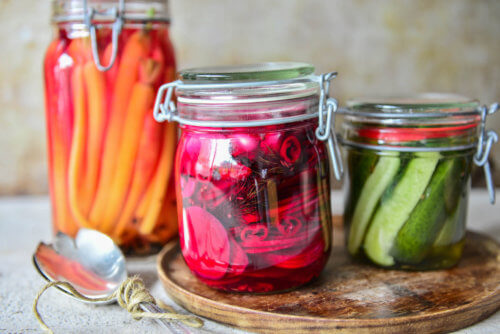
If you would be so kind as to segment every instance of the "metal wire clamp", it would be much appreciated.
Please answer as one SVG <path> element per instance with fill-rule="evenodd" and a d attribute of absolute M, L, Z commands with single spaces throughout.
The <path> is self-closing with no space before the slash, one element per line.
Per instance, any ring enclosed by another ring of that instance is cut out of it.
<path fill-rule="evenodd" d="M 118 8 L 114 7 L 102 12 L 97 11 L 96 9 L 88 6 L 88 0 L 84 0 L 83 4 L 84 10 L 84 22 L 90 33 L 92 52 L 95 65 L 102 72 L 109 70 L 113 65 L 115 63 L 118 51 L 118 40 L 124 24 L 124 20 L 125 0 L 119 0 Z M 108 65 L 105 66 L 101 64 L 101 60 L 99 54 L 97 39 L 97 29 L 96 25 L 93 21 L 94 17 L 98 15 L 104 15 L 108 17 L 110 16 L 114 18 L 112 28 L 112 55 Z"/>
<path fill-rule="evenodd" d="M 484 170 L 486 183 L 489 195 L 490 203 L 494 204 L 496 199 L 495 188 L 493 181 L 491 170 L 488 159 L 490 154 L 492 145 L 498 141 L 498 136 L 496 132 L 492 130 L 486 130 L 486 120 L 487 116 L 493 114 L 499 109 L 499 103 L 494 103 L 489 108 L 484 105 L 479 108 L 481 115 L 481 121 L 479 131 L 480 131 L 478 141 L 476 153 L 473 159 L 474 163 L 478 166 L 482 166 Z"/>
<path fill-rule="evenodd" d="M 177 112 L 177 108 L 173 99 L 173 95 L 176 89 L 192 89 L 199 88 L 200 84 L 187 84 L 179 80 L 162 85 L 159 89 L 156 98 L 153 114 L 156 121 L 161 122 L 176 122 L 183 125 L 206 127 L 218 127 L 222 128 L 241 127 L 253 127 L 284 124 L 302 121 L 318 117 L 318 127 L 315 132 L 317 139 L 321 141 L 327 141 L 327 146 L 336 179 L 341 180 L 343 176 L 343 170 L 341 154 L 337 138 L 334 132 L 335 126 L 335 114 L 338 108 L 338 101 L 329 97 L 330 83 L 336 76 L 338 72 L 331 72 L 318 76 L 312 76 L 289 80 L 278 81 L 227 83 L 203 84 L 203 88 L 239 88 L 255 86 L 255 85 L 264 86 L 296 82 L 317 81 L 320 86 L 320 99 L 317 113 L 306 114 L 282 118 L 248 121 L 204 121 L 187 119 L 180 116 Z"/>

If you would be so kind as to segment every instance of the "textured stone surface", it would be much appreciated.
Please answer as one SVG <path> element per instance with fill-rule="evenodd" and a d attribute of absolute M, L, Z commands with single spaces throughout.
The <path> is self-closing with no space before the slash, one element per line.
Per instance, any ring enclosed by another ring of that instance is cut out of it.
<path fill-rule="evenodd" d="M 383 94 L 430 91 L 455 92 L 478 98 L 486 104 L 500 99 L 500 42 L 500 2 L 495 0 L 417 1 L 384 0 L 380 1 L 270 0 L 235 1 L 171 0 L 172 34 L 180 67 L 220 64 L 232 64 L 264 61 L 295 60 L 314 63 L 319 71 L 338 70 L 340 75 L 335 84 L 336 95 L 341 102 L 357 95 Z M 47 189 L 45 152 L 43 89 L 41 66 L 44 50 L 51 37 L 49 1 L 0 0 L 0 96 L 0 123 L 2 130 L 0 137 L 0 194 L 45 193 Z M 492 121 L 492 127 L 500 130 L 500 115 Z M 500 167 L 500 148 L 496 148 L 496 165 Z"/>

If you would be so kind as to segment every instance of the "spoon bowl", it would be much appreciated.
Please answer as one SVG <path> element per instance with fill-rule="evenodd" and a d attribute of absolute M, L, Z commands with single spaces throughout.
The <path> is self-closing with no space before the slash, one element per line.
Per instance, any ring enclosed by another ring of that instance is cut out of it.
<path fill-rule="evenodd" d="M 40 243 L 33 256 L 33 263 L 38 272 L 48 281 L 66 281 L 71 283 L 78 292 L 89 298 L 105 298 L 113 294 L 118 287 L 127 277 L 124 255 L 111 238 L 97 231 L 89 229 L 80 229 L 75 239 L 61 233 L 57 234 L 53 244 Z M 108 304 L 117 301 L 113 299 L 108 301 L 96 301 L 87 303 L 100 304 Z M 77 298 L 69 291 L 61 287 L 60 289 L 72 297 Z"/>

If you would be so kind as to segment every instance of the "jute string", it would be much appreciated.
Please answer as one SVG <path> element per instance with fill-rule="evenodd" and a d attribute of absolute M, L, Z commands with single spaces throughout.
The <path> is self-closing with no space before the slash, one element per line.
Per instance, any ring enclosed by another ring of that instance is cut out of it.
<path fill-rule="evenodd" d="M 119 305 L 130 313 L 135 320 L 146 318 L 151 318 L 171 320 L 175 320 L 180 321 L 189 326 L 197 328 L 203 326 L 203 321 L 195 316 L 178 314 L 170 307 L 162 303 L 159 306 L 163 309 L 169 310 L 168 312 L 160 313 L 155 313 L 145 312 L 140 309 L 140 303 L 152 303 L 156 304 L 154 297 L 148 291 L 145 286 L 143 281 L 139 277 L 135 276 L 125 280 L 113 294 L 107 297 L 99 298 L 89 298 L 79 293 L 70 283 L 63 281 L 56 281 L 48 283 L 39 291 L 35 298 L 33 305 L 33 312 L 42 329 L 52 333 L 54 333 L 44 321 L 38 309 L 38 305 L 40 298 L 45 291 L 54 286 L 63 287 L 69 291 L 77 298 L 83 301 L 90 302 L 102 302 L 109 301 L 116 298 Z"/>

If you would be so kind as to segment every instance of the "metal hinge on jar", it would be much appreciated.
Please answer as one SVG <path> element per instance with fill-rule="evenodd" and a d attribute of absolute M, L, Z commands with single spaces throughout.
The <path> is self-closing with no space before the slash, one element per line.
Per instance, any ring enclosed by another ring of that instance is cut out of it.
<path fill-rule="evenodd" d="M 320 89 L 320 96 L 318 116 L 319 123 L 315 134 L 319 141 L 327 141 L 327 145 L 332 163 L 335 178 L 340 181 L 343 176 L 343 167 L 342 158 L 336 134 L 335 133 L 335 114 L 338 109 L 338 102 L 336 99 L 329 97 L 330 86 L 331 80 L 337 76 L 337 72 L 330 72 L 330 73 L 319 75 Z"/>
<path fill-rule="evenodd" d="M 486 184 L 489 195 L 490 203 L 494 205 L 496 197 L 494 185 L 490 166 L 488 161 L 492 145 L 498 141 L 498 136 L 496 132 L 492 130 L 486 130 L 486 120 L 487 116 L 493 114 L 499 109 L 499 103 L 494 103 L 489 108 L 484 105 L 479 109 L 481 116 L 480 130 L 476 153 L 473 158 L 474 162 L 477 166 L 483 167 L 485 175 Z"/>
<path fill-rule="evenodd" d="M 114 7 L 102 12 L 88 6 L 88 0 L 84 0 L 83 4 L 84 10 L 84 22 L 88 29 L 90 34 L 92 51 L 94 62 L 99 71 L 108 71 L 115 63 L 118 51 L 118 45 L 119 37 L 123 28 L 124 22 L 125 0 L 119 0 L 118 7 Z M 108 17 L 110 16 L 114 18 L 112 22 L 112 55 L 108 65 L 105 66 L 101 64 L 101 60 L 99 54 L 97 39 L 97 28 L 93 21 L 97 15 L 102 15 Z"/>

